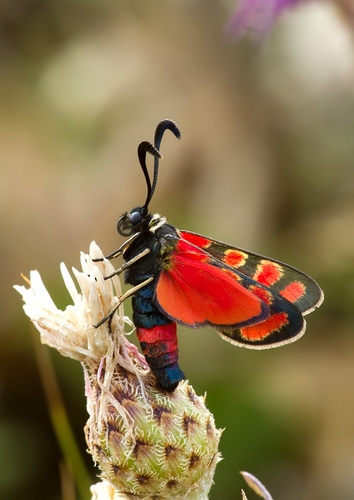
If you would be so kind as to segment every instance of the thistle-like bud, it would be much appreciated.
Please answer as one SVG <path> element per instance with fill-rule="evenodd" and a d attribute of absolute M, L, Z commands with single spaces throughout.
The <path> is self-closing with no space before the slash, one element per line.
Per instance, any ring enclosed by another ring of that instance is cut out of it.
<path fill-rule="evenodd" d="M 181 382 L 174 392 L 168 393 L 159 387 L 144 358 L 126 338 L 125 325 L 132 326 L 128 318 L 124 317 L 121 304 L 116 315 L 97 328 L 95 327 L 108 313 L 118 305 L 122 296 L 118 276 L 104 281 L 104 277 L 114 273 L 114 268 L 108 260 L 93 263 L 93 259 L 102 259 L 103 255 L 96 244 L 92 242 L 89 255 L 81 254 L 82 272 L 72 269 L 82 292 L 78 292 L 65 266 L 61 266 L 63 278 L 74 304 L 67 307 L 64 311 L 58 310 L 44 286 L 38 272 L 32 270 L 30 278 L 30 288 L 15 286 L 25 301 L 24 310 L 41 334 L 41 341 L 55 348 L 64 355 L 80 361 L 84 367 L 87 405 L 89 416 L 85 431 L 88 448 L 100 470 L 103 481 L 92 487 L 92 498 L 117 500 L 125 498 L 184 499 L 207 499 L 212 483 L 216 465 L 220 459 L 218 448 L 221 431 L 216 429 L 213 416 L 206 408 L 204 397 L 198 397 L 187 382 Z"/>

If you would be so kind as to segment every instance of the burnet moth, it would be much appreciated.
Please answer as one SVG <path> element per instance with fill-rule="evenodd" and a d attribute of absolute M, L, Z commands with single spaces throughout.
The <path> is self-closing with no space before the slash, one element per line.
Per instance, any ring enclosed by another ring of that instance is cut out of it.
<path fill-rule="evenodd" d="M 235 345 L 253 349 L 266 349 L 281 346 L 295 341 L 304 334 L 306 325 L 304 317 L 323 302 L 323 292 L 312 278 L 287 264 L 237 248 L 198 234 L 178 229 L 167 222 L 165 217 L 149 213 L 148 208 L 156 187 L 158 177 L 161 141 L 165 131 L 170 130 L 179 140 L 180 132 L 174 121 L 166 119 L 159 123 L 155 132 L 154 145 L 144 140 L 138 147 L 138 156 L 147 187 L 147 196 L 143 205 L 136 207 L 122 215 L 116 224 L 119 235 L 129 238 L 118 249 L 106 258 L 111 259 L 122 255 L 125 262 L 111 277 L 124 271 L 125 282 L 134 286 L 124 297 L 132 295 L 133 320 L 143 353 L 160 386 L 167 391 L 173 391 L 185 377 L 178 363 L 177 323 L 192 328 L 213 327 L 223 339 Z M 154 171 L 151 179 L 146 164 L 147 152 L 154 157 Z M 119 306 L 115 306 L 95 327 L 98 327 L 111 318 Z"/>

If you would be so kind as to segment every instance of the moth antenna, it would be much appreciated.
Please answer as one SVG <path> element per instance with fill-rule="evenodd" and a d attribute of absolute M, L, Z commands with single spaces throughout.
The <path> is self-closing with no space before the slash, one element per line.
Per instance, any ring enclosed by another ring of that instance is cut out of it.
<path fill-rule="evenodd" d="M 166 130 L 170 130 L 174 134 L 177 139 L 181 139 L 181 134 L 179 129 L 176 123 L 168 118 L 164 120 L 160 121 L 156 128 L 155 132 L 154 143 L 154 147 L 159 151 L 162 139 L 164 134 Z M 159 165 L 159 161 L 162 156 L 160 155 L 159 157 L 155 156 L 154 163 L 154 167 L 153 180 L 150 194 L 150 198 L 147 199 L 146 206 L 147 206 L 151 199 L 154 193 L 156 187 L 158 176 Z"/>
<path fill-rule="evenodd" d="M 138 154 L 139 162 L 143 172 L 145 179 L 147 187 L 147 195 L 146 200 L 143 206 L 146 210 L 153 194 L 150 177 L 148 171 L 146 164 L 146 154 L 149 153 L 155 157 L 155 163 L 161 156 L 161 155 L 157 148 L 153 146 L 150 142 L 144 141 L 139 144 L 138 149 Z"/>
<path fill-rule="evenodd" d="M 168 129 L 169 130 L 179 139 L 181 138 L 181 133 L 176 123 L 173 121 L 169 119 L 165 119 L 165 120 L 160 121 L 156 128 L 155 132 L 154 143 L 155 148 L 159 150 L 164 132 Z"/>

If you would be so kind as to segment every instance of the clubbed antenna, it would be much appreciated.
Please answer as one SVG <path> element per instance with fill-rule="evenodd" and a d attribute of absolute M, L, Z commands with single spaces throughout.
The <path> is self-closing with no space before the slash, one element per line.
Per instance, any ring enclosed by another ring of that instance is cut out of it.
<path fill-rule="evenodd" d="M 155 150 L 159 152 L 160 147 L 163 136 L 166 130 L 170 130 L 174 134 L 176 138 L 180 139 L 181 135 L 180 131 L 176 123 L 169 119 L 165 119 L 160 122 L 157 126 L 155 132 L 154 142 L 154 146 Z M 148 194 L 144 207 L 147 209 L 155 190 L 157 182 L 158 177 L 159 163 L 160 158 L 163 156 L 159 153 L 159 155 L 154 154 L 155 158 L 154 163 L 154 167 L 153 180 L 152 185 L 149 177 Z M 148 176 L 147 171 L 145 172 L 142 166 L 144 172 L 145 178 Z M 149 188 L 150 183 L 150 190 Z"/>

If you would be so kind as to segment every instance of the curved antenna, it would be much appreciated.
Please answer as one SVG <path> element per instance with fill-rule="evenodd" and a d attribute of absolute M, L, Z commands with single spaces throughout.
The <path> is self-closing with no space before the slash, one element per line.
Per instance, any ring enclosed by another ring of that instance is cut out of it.
<path fill-rule="evenodd" d="M 175 122 L 169 119 L 164 120 L 160 121 L 155 130 L 154 144 L 155 150 L 159 151 L 162 139 L 164 134 L 166 130 L 170 130 L 174 134 L 177 139 L 181 139 L 181 134 L 179 129 Z M 155 156 L 154 163 L 154 169 L 152 187 L 151 185 L 150 193 L 147 198 L 144 206 L 147 208 L 150 201 L 154 193 L 156 186 L 157 182 L 159 165 L 159 160 L 163 157 L 160 153 L 159 156 L 153 155 Z"/>
<path fill-rule="evenodd" d="M 181 137 L 181 133 L 176 123 L 169 119 L 165 119 L 165 120 L 160 121 L 156 128 L 155 132 L 154 143 L 155 148 L 159 151 L 161 143 L 165 130 L 170 130 L 179 140 Z"/>
<path fill-rule="evenodd" d="M 155 162 L 161 158 L 161 155 L 157 148 L 153 146 L 150 142 L 144 141 L 139 144 L 137 152 L 138 152 L 139 162 L 143 172 L 145 179 L 147 187 L 147 195 L 146 200 L 143 206 L 143 208 L 147 211 L 148 204 L 151 199 L 153 193 L 152 189 L 151 182 L 146 164 L 146 154 L 149 153 L 155 157 Z"/>

